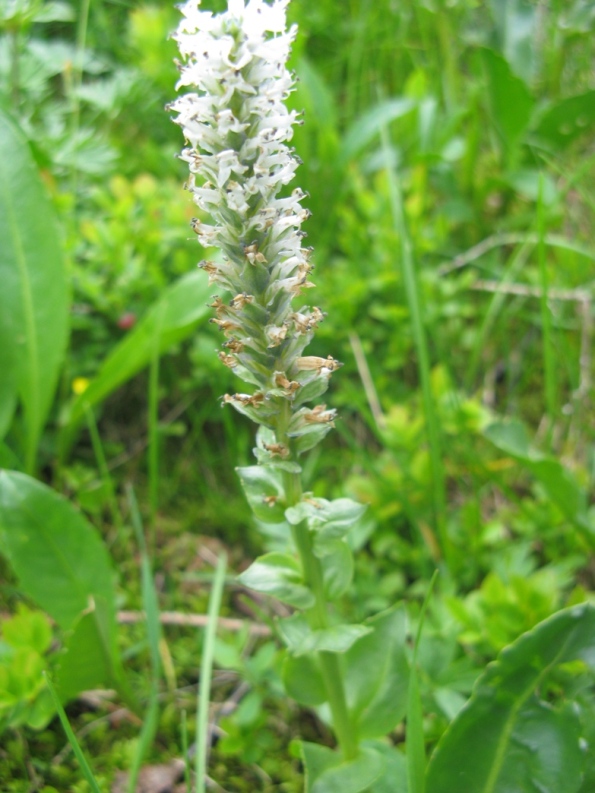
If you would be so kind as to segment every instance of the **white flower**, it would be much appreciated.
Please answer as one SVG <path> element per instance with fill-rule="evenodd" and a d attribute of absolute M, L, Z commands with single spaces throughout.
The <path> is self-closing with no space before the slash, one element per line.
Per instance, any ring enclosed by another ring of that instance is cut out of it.
<path fill-rule="evenodd" d="M 293 88 L 293 78 L 286 66 L 296 28 L 286 29 L 287 0 L 228 0 L 228 11 L 218 15 L 199 10 L 200 0 L 189 0 L 181 8 L 184 17 L 174 35 L 182 57 L 178 87 L 190 89 L 170 105 L 188 143 L 181 156 L 191 170 L 187 186 L 199 208 L 213 219 L 212 225 L 196 219 L 192 225 L 202 246 L 221 248 L 223 262 L 202 262 L 210 280 L 236 296 L 227 304 L 218 297 L 213 304 L 218 318 L 214 320 L 228 340 L 219 356 L 224 364 L 257 389 L 254 395 L 237 394 L 223 399 L 250 417 L 274 427 L 274 416 L 280 412 L 283 399 L 294 406 L 322 393 L 333 368 L 332 359 L 309 359 L 301 355 L 323 315 L 320 309 L 304 306 L 295 312 L 290 302 L 303 290 L 314 285 L 309 282 L 311 248 L 303 248 L 301 225 L 310 213 L 300 204 L 306 196 L 298 187 L 287 196 L 285 189 L 294 177 L 299 161 L 288 145 L 299 115 L 284 104 Z M 334 411 L 300 409 L 297 429 L 311 427 L 312 422 L 332 425 Z M 323 361 L 304 372 L 304 361 Z"/>

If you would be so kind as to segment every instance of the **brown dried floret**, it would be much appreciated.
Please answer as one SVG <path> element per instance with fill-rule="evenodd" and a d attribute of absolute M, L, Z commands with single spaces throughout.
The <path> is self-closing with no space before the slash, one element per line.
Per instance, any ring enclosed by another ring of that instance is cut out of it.
<path fill-rule="evenodd" d="M 297 358 L 296 364 L 298 371 L 316 371 L 320 374 L 324 370 L 328 370 L 329 373 L 335 371 L 343 365 L 342 363 L 329 356 L 325 359 L 317 356 L 306 356 Z"/>
<path fill-rule="evenodd" d="M 237 393 L 233 395 L 225 394 L 223 397 L 223 403 L 225 404 L 237 402 L 246 406 L 250 406 L 255 408 L 262 404 L 264 396 L 260 391 L 252 395 Z"/>
<path fill-rule="evenodd" d="M 222 345 L 233 353 L 237 354 L 241 353 L 244 349 L 244 344 L 236 339 L 231 339 Z"/>
<path fill-rule="evenodd" d="M 268 444 L 264 443 L 263 445 L 264 449 L 270 452 L 274 456 L 278 456 L 282 458 L 287 458 L 290 454 L 290 450 L 286 445 L 282 443 L 278 443 Z"/>
<path fill-rule="evenodd" d="M 283 372 L 276 372 L 275 375 L 275 385 L 286 390 L 288 396 L 294 393 L 300 388 L 300 384 L 296 381 L 290 381 Z"/>
<path fill-rule="evenodd" d="M 241 309 L 245 305 L 253 302 L 254 298 L 253 296 L 246 293 L 240 293 L 233 298 L 230 302 L 230 307 L 234 309 Z"/>
<path fill-rule="evenodd" d="M 333 425 L 333 421 L 336 417 L 336 410 L 333 409 L 327 410 L 325 405 L 319 405 L 304 414 L 304 420 L 309 423 L 328 423 Z"/>
<path fill-rule="evenodd" d="M 218 353 L 219 360 L 220 359 L 224 365 L 232 369 L 237 366 L 238 362 L 234 355 L 228 354 L 222 351 Z"/>

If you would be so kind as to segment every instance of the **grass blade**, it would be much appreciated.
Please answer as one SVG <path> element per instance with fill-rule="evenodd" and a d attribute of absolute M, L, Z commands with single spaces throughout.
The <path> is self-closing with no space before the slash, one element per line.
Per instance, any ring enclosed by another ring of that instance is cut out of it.
<path fill-rule="evenodd" d="M 186 793 L 191 793 L 191 785 L 188 741 L 187 720 L 187 714 L 184 708 L 181 712 L 181 736 L 182 750 L 184 761 L 184 778 L 186 790 Z"/>
<path fill-rule="evenodd" d="M 121 514 L 118 506 L 113 479 L 110 473 L 94 414 L 91 407 L 88 404 L 85 409 L 87 420 L 87 425 L 101 480 L 105 488 L 107 495 L 107 499 L 113 523 L 118 532 L 122 530 L 123 524 Z"/>
<path fill-rule="evenodd" d="M 148 435 L 149 439 L 148 450 L 149 491 L 151 546 L 155 550 L 156 518 L 158 503 L 159 477 L 159 428 L 158 423 L 160 348 L 164 311 L 163 304 L 160 304 L 154 331 L 149 374 L 148 411 Z"/>
<path fill-rule="evenodd" d="M 226 569 L 226 555 L 222 554 L 218 559 L 213 586 L 209 601 L 208 615 L 209 619 L 205 634 L 200 676 L 199 695 L 196 723 L 196 754 L 195 759 L 196 781 L 195 793 L 205 793 L 205 784 L 207 768 L 207 749 L 210 693 L 215 640 L 216 636 L 217 620 L 220 608 Z"/>
<path fill-rule="evenodd" d="M 546 410 L 548 418 L 547 437 L 547 446 L 550 450 L 554 423 L 557 410 L 557 391 L 556 368 L 553 353 L 552 327 L 551 314 L 548 302 L 549 292 L 549 281 L 547 268 L 545 244 L 545 220 L 544 183 L 543 175 L 540 173 L 537 209 L 538 241 L 537 250 L 541 284 L 541 310 L 544 372 L 545 378 L 545 394 Z"/>
<path fill-rule="evenodd" d="M 157 595 L 154 584 L 153 575 L 141 518 L 133 488 L 128 486 L 128 497 L 132 522 L 141 554 L 141 582 L 143 607 L 146 615 L 148 640 L 151 663 L 151 690 L 147 709 L 136 752 L 131 766 L 128 785 L 129 793 L 134 793 L 143 759 L 146 755 L 153 740 L 157 727 L 159 711 L 158 700 L 161 669 L 160 643 L 161 639 L 161 628 Z"/>
<path fill-rule="evenodd" d="M 43 673 L 49 691 L 65 733 L 80 766 L 84 776 L 90 787 L 93 793 L 101 793 L 92 771 L 86 759 L 71 727 L 67 716 L 47 673 Z"/>
<path fill-rule="evenodd" d="M 399 178 L 395 168 L 391 164 L 388 130 L 384 125 L 381 130 L 382 147 L 387 169 L 390 201 L 394 225 L 398 233 L 401 246 L 401 267 L 412 327 L 413 336 L 417 355 L 428 441 L 433 485 L 432 489 L 435 525 L 447 566 L 451 568 L 450 559 L 450 544 L 446 529 L 446 496 L 445 475 L 442 457 L 440 421 L 435 406 L 431 388 L 431 371 L 423 317 L 422 304 L 416 270 L 411 239 L 408 231 Z"/>
<path fill-rule="evenodd" d="M 421 609 L 414 648 L 410 674 L 408 697 L 406 747 L 408 788 L 409 793 L 425 793 L 425 771 L 426 765 L 425 746 L 423 730 L 423 715 L 417 668 L 417 655 L 427 608 L 438 573 L 437 569 L 432 577 Z"/>

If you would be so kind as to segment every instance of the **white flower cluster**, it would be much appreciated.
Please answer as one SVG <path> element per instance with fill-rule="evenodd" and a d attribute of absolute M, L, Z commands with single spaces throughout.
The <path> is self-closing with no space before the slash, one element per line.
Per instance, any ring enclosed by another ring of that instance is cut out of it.
<path fill-rule="evenodd" d="M 170 105 L 188 143 L 181 156 L 191 170 L 188 185 L 197 205 L 214 220 L 213 226 L 196 219 L 192 224 L 202 246 L 221 248 L 223 262 L 201 262 L 211 281 L 234 296 L 226 303 L 217 296 L 213 303 L 217 316 L 214 320 L 228 339 L 219 358 L 258 391 L 251 395 L 237 394 L 224 399 L 258 422 L 274 429 L 282 400 L 288 400 L 296 412 L 292 420 L 304 427 L 326 421 L 331 426 L 335 411 L 298 409 L 304 402 L 324 393 L 331 372 L 340 365 L 332 359 L 303 358 L 302 353 L 323 315 L 318 308 L 301 307 L 296 312 L 290 303 L 309 283 L 311 249 L 301 245 L 305 233 L 299 229 L 310 213 L 300 205 L 305 194 L 298 188 L 286 197 L 278 196 L 293 178 L 299 161 L 288 145 L 298 115 L 283 104 L 292 90 L 293 78 L 286 66 L 296 28 L 286 29 L 286 8 L 289 0 L 273 0 L 272 5 L 260 0 L 229 0 L 227 12 L 217 15 L 199 9 L 200 0 L 189 0 L 181 9 L 184 17 L 175 35 L 182 58 L 178 87 L 193 88 Z"/>

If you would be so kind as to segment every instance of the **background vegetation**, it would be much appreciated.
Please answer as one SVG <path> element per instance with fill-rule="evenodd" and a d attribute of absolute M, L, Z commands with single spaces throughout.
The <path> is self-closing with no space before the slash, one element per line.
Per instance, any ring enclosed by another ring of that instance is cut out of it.
<path fill-rule="evenodd" d="M 561 608 L 593 599 L 593 510 L 590 503 L 595 471 L 592 379 L 595 177 L 594 5 L 586 0 L 344 0 L 294 0 L 289 13 L 300 29 L 292 64 L 300 80 L 290 102 L 306 114 L 293 142 L 303 162 L 298 182 L 310 195 L 309 243 L 315 247 L 315 302 L 328 314 L 310 351 L 345 362 L 327 398 L 342 416 L 336 430 L 308 461 L 305 476 L 320 497 L 351 496 L 370 504 L 357 538 L 355 585 L 342 606 L 357 621 L 404 598 L 413 631 L 433 570 L 441 568 L 418 653 L 427 750 L 431 750 L 467 697 L 486 663 L 518 636 Z M 10 385 L 10 343 L 0 349 L 2 392 L 0 467 L 27 472 L 69 498 L 96 527 L 117 571 L 114 594 L 121 623 L 117 633 L 132 699 L 144 704 L 156 695 L 160 709 L 146 763 L 168 763 L 182 755 L 181 724 L 187 722 L 190 743 L 203 632 L 188 624 L 165 624 L 158 644 L 162 683 L 150 674 L 153 645 L 133 613 L 142 608 L 141 557 L 129 487 L 133 484 L 144 521 L 160 610 L 184 616 L 205 614 L 215 556 L 225 548 L 234 573 L 281 539 L 254 524 L 233 469 L 252 460 L 253 427 L 220 404 L 220 396 L 237 388 L 215 353 L 218 330 L 208 323 L 210 290 L 194 265 L 205 256 L 189 233 L 194 207 L 182 187 L 186 169 L 174 157 L 183 142 L 163 107 L 175 96 L 175 46 L 167 38 L 180 16 L 168 2 L 2 0 L 0 4 L 0 105 L 11 125 L 0 124 L 2 160 L 11 161 L 11 141 L 24 139 L 43 184 L 39 194 L 9 193 L 10 172 L 0 168 L 3 210 L 22 199 L 21 224 L 51 201 L 57 219 L 41 252 L 47 277 L 33 309 L 40 345 L 36 354 L 22 332 L 10 279 L 2 274 L 1 314 L 0 339 L 16 339 L 29 366 L 16 393 Z M 274 615 L 271 602 L 250 596 L 229 577 L 221 612 L 228 620 L 215 647 L 210 774 L 225 791 L 297 791 L 303 789 L 295 738 L 330 742 L 324 723 L 283 697 L 280 675 L 281 651 L 266 629 Z M 41 668 L 60 669 L 59 647 L 68 624 L 26 583 L 10 546 L 2 563 L 0 669 L 0 783 L 3 791 L 88 791 L 44 693 Z M 68 714 L 101 783 L 108 788 L 137 755 L 140 727 L 122 683 L 117 695 L 87 694 L 71 703 Z M 569 678 L 588 720 L 595 724 L 592 673 L 566 666 L 552 685 L 551 700 Z M 65 256 L 68 285 L 60 292 L 55 273 Z M 411 256 L 403 244 L 405 222 L 412 240 Z M 593 790 L 595 763 L 581 791 Z"/>

